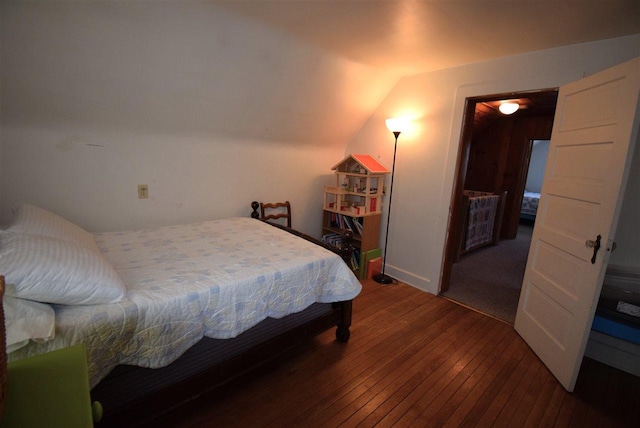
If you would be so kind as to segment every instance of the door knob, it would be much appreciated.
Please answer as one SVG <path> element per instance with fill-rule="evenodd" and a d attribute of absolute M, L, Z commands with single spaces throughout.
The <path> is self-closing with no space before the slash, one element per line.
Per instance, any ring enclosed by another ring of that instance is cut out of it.
<path fill-rule="evenodd" d="M 597 253 L 601 246 L 601 235 L 598 235 L 595 241 L 593 240 L 587 240 L 585 244 L 587 248 L 593 248 L 594 250 L 593 256 L 591 260 L 592 265 L 593 263 L 594 265 L 596 261 L 596 257 Z"/>

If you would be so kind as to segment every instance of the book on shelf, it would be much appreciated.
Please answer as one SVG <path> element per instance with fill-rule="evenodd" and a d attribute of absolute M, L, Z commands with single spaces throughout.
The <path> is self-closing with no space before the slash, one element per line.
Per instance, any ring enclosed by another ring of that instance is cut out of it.
<path fill-rule="evenodd" d="M 334 213 L 331 213 L 330 226 L 335 227 L 340 229 L 351 230 L 354 234 L 361 235 L 363 231 L 363 227 L 362 218 L 357 217 L 353 217 L 346 215 Z"/>
<path fill-rule="evenodd" d="M 362 218 L 353 218 L 356 229 L 356 232 L 360 235 L 362 235 L 363 231 L 363 227 Z"/>
<path fill-rule="evenodd" d="M 355 226 L 353 218 L 348 216 L 343 216 L 343 220 L 346 227 L 348 229 L 355 233 L 357 232 L 356 226 Z"/>
<path fill-rule="evenodd" d="M 345 243 L 344 238 L 341 234 L 337 233 L 327 233 L 322 236 L 321 241 L 326 244 L 338 248 L 342 248 Z M 361 250 L 356 247 L 351 247 L 352 251 L 351 258 L 349 263 L 350 267 L 353 271 L 359 271 L 360 269 Z"/>
<path fill-rule="evenodd" d="M 354 272 L 360 270 L 360 249 L 356 247 L 352 247 L 351 267 Z"/>
<path fill-rule="evenodd" d="M 381 273 L 382 269 L 382 257 L 377 257 L 368 261 L 367 268 L 366 277 L 367 279 L 371 279 L 374 275 L 379 274 Z"/>
<path fill-rule="evenodd" d="M 342 235 L 337 233 L 329 233 L 322 236 L 321 241 L 326 244 L 330 245 L 334 247 L 341 247 L 344 242 L 344 239 Z"/>
<path fill-rule="evenodd" d="M 370 261 L 381 257 L 381 248 L 377 248 L 368 251 L 362 252 L 360 257 L 361 275 L 361 279 L 365 279 L 367 274 Z"/>

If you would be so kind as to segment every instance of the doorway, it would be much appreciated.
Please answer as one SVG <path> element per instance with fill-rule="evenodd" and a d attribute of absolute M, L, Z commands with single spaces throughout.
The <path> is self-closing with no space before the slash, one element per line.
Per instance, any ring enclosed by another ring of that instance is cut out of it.
<path fill-rule="evenodd" d="M 532 232 L 532 220 L 521 219 L 521 208 L 526 187 L 529 165 L 535 140 L 546 140 L 550 138 L 557 97 L 557 89 L 530 92 L 499 94 L 467 98 L 456 175 L 443 272 L 441 291 L 442 296 L 510 323 L 514 320 Z M 506 195 L 498 217 L 502 220 L 496 226 L 494 245 L 488 245 L 460 255 L 460 248 L 467 232 L 465 200 L 463 196 L 465 191 L 472 191 Z M 520 107 L 513 115 L 504 115 L 499 110 L 499 106 L 505 99 L 517 102 Z"/>

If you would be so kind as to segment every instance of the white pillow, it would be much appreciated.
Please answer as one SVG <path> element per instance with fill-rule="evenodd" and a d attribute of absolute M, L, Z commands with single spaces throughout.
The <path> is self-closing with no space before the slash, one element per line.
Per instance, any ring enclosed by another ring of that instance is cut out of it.
<path fill-rule="evenodd" d="M 39 342 L 44 342 L 54 338 L 55 334 L 55 314 L 53 308 L 46 304 L 30 301 L 9 296 L 5 296 L 3 302 L 5 321 L 7 353 L 10 353 L 28 344 L 29 340 L 33 340 Z"/>
<path fill-rule="evenodd" d="M 55 214 L 41 208 L 28 204 L 24 204 L 17 207 L 13 221 L 7 230 L 13 232 L 47 236 L 72 242 L 98 252 L 100 251 L 92 235 L 88 232 L 78 226 Z"/>
<path fill-rule="evenodd" d="M 126 293 L 125 285 L 109 261 L 102 255 L 74 243 L 44 236 L 16 233 L 4 231 L 0 233 L 0 270 L 6 278 L 6 295 L 42 302 L 72 305 L 110 303 L 118 302 L 124 298 Z"/>

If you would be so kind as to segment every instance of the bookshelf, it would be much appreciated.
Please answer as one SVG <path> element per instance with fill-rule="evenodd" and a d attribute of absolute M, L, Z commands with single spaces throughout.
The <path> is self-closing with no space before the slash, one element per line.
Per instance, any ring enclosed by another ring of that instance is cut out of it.
<path fill-rule="evenodd" d="M 372 215 L 361 217 L 354 217 L 335 213 L 328 211 L 324 211 L 323 226 L 323 236 L 332 233 L 339 234 L 346 229 L 353 231 L 352 244 L 362 251 L 367 251 L 378 248 L 379 244 L 379 233 L 381 218 L 381 214 Z M 355 230 L 350 226 L 350 222 L 355 222 L 360 224 L 360 228 Z"/>
<path fill-rule="evenodd" d="M 340 234 L 345 230 L 351 230 L 353 234 L 353 256 L 351 266 L 359 278 L 364 278 L 366 274 L 364 265 L 366 261 L 362 256 L 379 247 L 379 236 L 381 217 L 384 177 L 390 172 L 369 155 L 350 155 L 332 168 L 336 175 L 336 186 L 325 186 L 324 193 L 322 232 L 322 239 L 325 243 L 336 246 L 341 246 Z"/>

